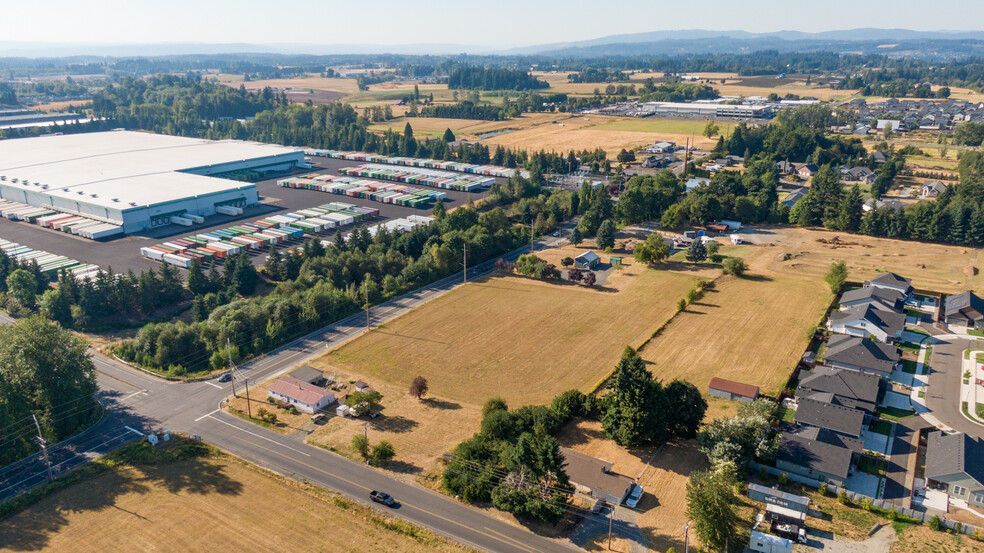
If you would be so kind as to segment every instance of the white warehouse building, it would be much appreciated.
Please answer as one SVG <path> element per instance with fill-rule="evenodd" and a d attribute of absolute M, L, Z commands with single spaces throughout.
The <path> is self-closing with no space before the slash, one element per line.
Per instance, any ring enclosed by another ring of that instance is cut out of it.
<path fill-rule="evenodd" d="M 0 141 L 0 198 L 121 225 L 124 232 L 129 233 L 169 224 L 171 217 L 187 214 L 203 217 L 214 214 L 219 206 L 247 207 L 259 203 L 256 185 L 216 176 L 239 172 L 269 173 L 288 170 L 304 162 L 303 150 L 273 145 L 231 140 L 214 141 L 131 131 L 104 132 L 45 136 Z"/>

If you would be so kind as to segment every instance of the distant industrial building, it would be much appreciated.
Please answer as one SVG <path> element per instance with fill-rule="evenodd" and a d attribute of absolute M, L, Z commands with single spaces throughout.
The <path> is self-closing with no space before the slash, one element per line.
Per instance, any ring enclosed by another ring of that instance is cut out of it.
<path fill-rule="evenodd" d="M 640 105 L 640 111 L 645 114 L 699 117 L 761 118 L 771 118 L 777 113 L 777 106 L 773 104 L 735 104 L 713 103 L 655 102 L 647 102 Z"/>
<path fill-rule="evenodd" d="M 15 108 L 11 109 L 0 109 L 0 129 L 24 128 L 33 127 L 43 127 L 61 124 L 74 123 L 79 121 L 86 120 L 85 116 L 73 113 L 63 112 L 51 112 L 43 113 L 21 108 Z"/>
<path fill-rule="evenodd" d="M 202 217 L 214 214 L 222 206 L 244 208 L 259 203 L 255 185 L 225 177 L 252 177 L 291 169 L 304 161 L 303 151 L 279 146 L 231 140 L 213 141 L 129 131 L 105 132 L 47 136 L 0 141 L 0 198 L 119 225 L 128 233 L 170 224 L 171 218 L 186 215 Z"/>

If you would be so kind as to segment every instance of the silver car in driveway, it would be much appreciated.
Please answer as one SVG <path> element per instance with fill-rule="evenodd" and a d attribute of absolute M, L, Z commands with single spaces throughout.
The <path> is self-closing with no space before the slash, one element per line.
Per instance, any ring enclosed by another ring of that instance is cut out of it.
<path fill-rule="evenodd" d="M 635 508 L 638 504 L 640 500 L 644 493 L 642 486 L 636 484 L 625 501 L 625 505 L 631 508 Z"/>

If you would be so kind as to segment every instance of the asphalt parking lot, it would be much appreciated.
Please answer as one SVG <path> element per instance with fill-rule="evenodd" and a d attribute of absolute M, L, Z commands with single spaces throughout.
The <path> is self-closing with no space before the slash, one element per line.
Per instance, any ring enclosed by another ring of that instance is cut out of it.
<path fill-rule="evenodd" d="M 140 256 L 140 248 L 158 244 L 168 239 L 201 233 L 263 218 L 272 215 L 339 201 L 380 210 L 380 216 L 372 220 L 372 224 L 413 214 L 430 215 L 430 209 L 418 209 L 310 190 L 284 188 L 277 186 L 276 181 L 285 177 L 281 175 L 275 178 L 257 182 L 256 186 L 260 197 L 260 205 L 247 209 L 243 215 L 235 217 L 216 215 L 206 218 L 205 224 L 188 227 L 173 225 L 131 235 L 105 242 L 94 241 L 27 223 L 0 218 L 0 237 L 36 249 L 109 268 L 119 273 L 131 270 L 138 274 L 149 269 L 159 267 L 159 263 Z M 340 168 L 360 165 L 360 162 L 314 157 L 314 169 L 293 172 L 297 175 L 315 172 L 325 174 L 337 175 Z M 445 203 L 449 208 L 466 203 L 469 197 L 475 200 L 485 196 L 488 192 L 472 193 L 446 190 L 447 196 Z M 265 260 L 265 252 L 256 252 L 252 257 L 258 266 Z M 327 239 L 335 234 L 333 230 L 321 236 Z M 303 240 L 296 240 L 286 246 L 301 244 Z"/>

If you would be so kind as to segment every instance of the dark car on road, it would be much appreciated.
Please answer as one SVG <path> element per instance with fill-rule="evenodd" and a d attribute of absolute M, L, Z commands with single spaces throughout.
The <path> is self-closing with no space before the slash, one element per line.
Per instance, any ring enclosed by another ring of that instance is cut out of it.
<path fill-rule="evenodd" d="M 374 490 L 370 492 L 369 496 L 372 501 L 391 507 L 395 505 L 395 501 L 393 497 L 383 492 Z"/>
<path fill-rule="evenodd" d="M 231 372 L 227 372 L 223 374 L 218 378 L 218 382 L 228 382 L 232 380 L 232 376 Z"/>

